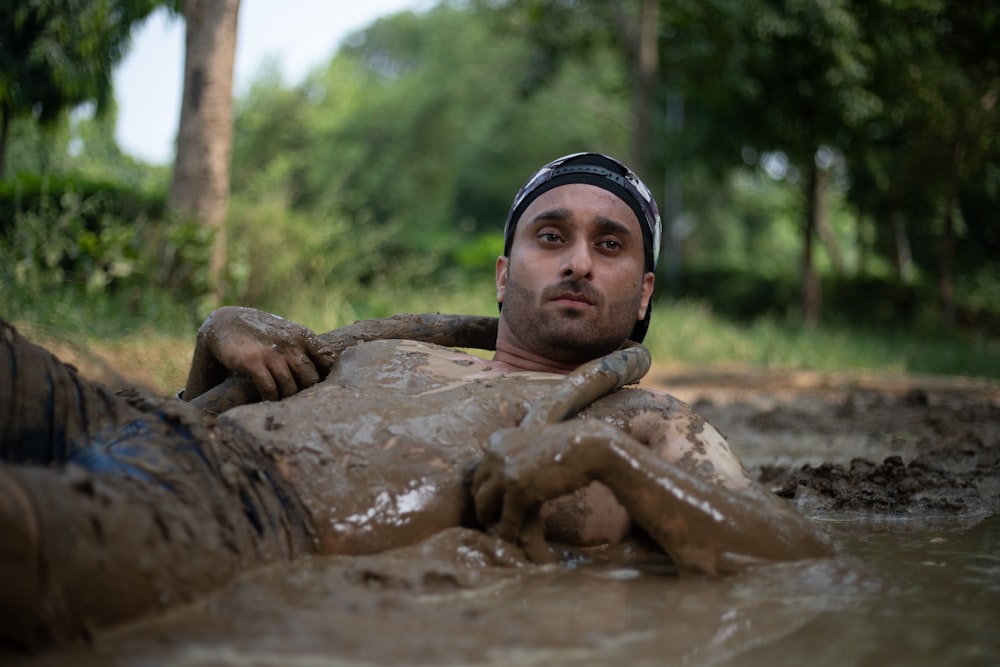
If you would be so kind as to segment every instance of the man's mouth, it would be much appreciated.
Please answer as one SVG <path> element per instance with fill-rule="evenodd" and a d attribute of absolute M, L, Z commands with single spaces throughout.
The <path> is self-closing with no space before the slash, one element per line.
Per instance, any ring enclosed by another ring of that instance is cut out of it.
<path fill-rule="evenodd" d="M 553 300 L 560 303 L 577 305 L 582 306 L 586 306 L 593 305 L 593 301 L 583 294 L 568 292 L 557 295 Z"/>

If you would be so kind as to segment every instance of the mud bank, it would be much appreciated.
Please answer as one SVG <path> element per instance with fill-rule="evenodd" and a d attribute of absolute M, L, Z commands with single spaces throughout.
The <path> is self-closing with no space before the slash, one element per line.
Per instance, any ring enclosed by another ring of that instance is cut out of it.
<path fill-rule="evenodd" d="M 697 376 L 655 371 L 643 384 L 661 387 L 687 401 L 725 434 L 752 474 L 809 515 L 863 515 L 923 517 L 994 514 L 1000 512 L 1000 384 L 963 378 L 940 378 L 832 376 L 806 373 L 732 373 Z"/>

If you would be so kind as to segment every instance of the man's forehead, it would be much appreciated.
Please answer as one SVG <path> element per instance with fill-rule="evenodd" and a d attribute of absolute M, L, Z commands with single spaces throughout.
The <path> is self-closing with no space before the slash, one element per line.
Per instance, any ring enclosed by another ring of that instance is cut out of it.
<path fill-rule="evenodd" d="M 536 197 L 525 210 L 517 224 L 517 228 L 529 225 L 540 216 L 581 217 L 585 220 L 610 220 L 624 225 L 632 234 L 641 235 L 640 224 L 632 208 L 615 194 L 603 188 L 583 183 L 570 183 L 553 188 Z"/>

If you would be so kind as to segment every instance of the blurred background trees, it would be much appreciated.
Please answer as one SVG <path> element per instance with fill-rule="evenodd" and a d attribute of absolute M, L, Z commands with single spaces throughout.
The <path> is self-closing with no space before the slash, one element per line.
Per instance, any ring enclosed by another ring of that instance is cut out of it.
<path fill-rule="evenodd" d="M 162 0 L 22 0 L 5 7 L 0 22 L 0 179 L 5 175 L 6 157 L 11 121 L 28 116 L 40 125 L 52 126 L 65 112 L 83 103 L 93 104 L 98 114 L 105 113 L 113 99 L 112 69 L 123 57 L 132 25 L 146 17 Z"/>
<path fill-rule="evenodd" d="M 501 227 L 510 199 L 530 170 L 558 155 L 579 150 L 607 151 L 632 163 L 657 194 L 666 225 L 657 299 L 708 303 L 714 311 L 744 323 L 765 317 L 813 325 L 836 322 L 997 337 L 1000 326 L 1000 121 L 996 106 L 1000 88 L 1000 5 L 982 0 L 954 3 L 937 0 L 669 0 L 466 0 L 383 18 L 351 37 L 301 85 L 286 85 L 275 68 L 264 68 L 234 107 L 225 299 L 284 312 L 306 285 L 318 304 L 339 304 L 358 317 L 408 309 L 411 295 L 478 294 L 469 309 L 491 311 L 493 260 L 502 248 Z M 46 253 L 48 235 L 12 230 L 65 216 L 67 191 L 81 204 L 114 186 L 142 195 L 142 215 L 111 209 L 85 218 L 99 253 L 102 228 L 122 227 L 134 235 L 132 250 L 103 249 L 111 256 L 132 254 L 130 279 L 162 282 L 175 300 L 200 305 L 209 286 L 207 238 L 197 229 L 161 212 L 170 175 L 137 163 L 115 149 L 112 124 L 73 107 L 87 99 L 114 110 L 92 85 L 57 108 L 36 105 L 16 87 L 26 77 L 6 23 L 0 41 L 0 101 L 19 111 L 10 123 L 7 176 L 0 183 L 2 277 L 5 293 L 42 264 L 85 280 L 104 261 L 104 287 L 126 286 L 125 269 L 109 260 L 82 262 L 87 248 Z M 150 3 L 125 3 L 140 17 Z M 163 271 L 167 257 L 187 268 Z"/>

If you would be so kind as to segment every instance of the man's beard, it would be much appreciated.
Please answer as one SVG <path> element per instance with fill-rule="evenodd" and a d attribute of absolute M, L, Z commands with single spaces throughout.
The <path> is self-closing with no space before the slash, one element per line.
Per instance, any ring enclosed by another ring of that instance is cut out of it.
<path fill-rule="evenodd" d="M 542 306 L 563 293 L 570 292 L 582 295 L 599 309 L 605 304 L 604 298 L 586 282 L 569 279 L 545 289 L 539 294 L 521 286 L 515 277 L 508 272 L 503 308 L 504 317 L 517 339 L 530 351 L 556 361 L 580 363 L 603 356 L 620 348 L 634 328 L 641 300 L 641 293 L 637 292 L 632 299 L 607 304 L 604 315 L 596 321 L 588 318 L 580 310 L 570 307 L 542 310 Z"/>

